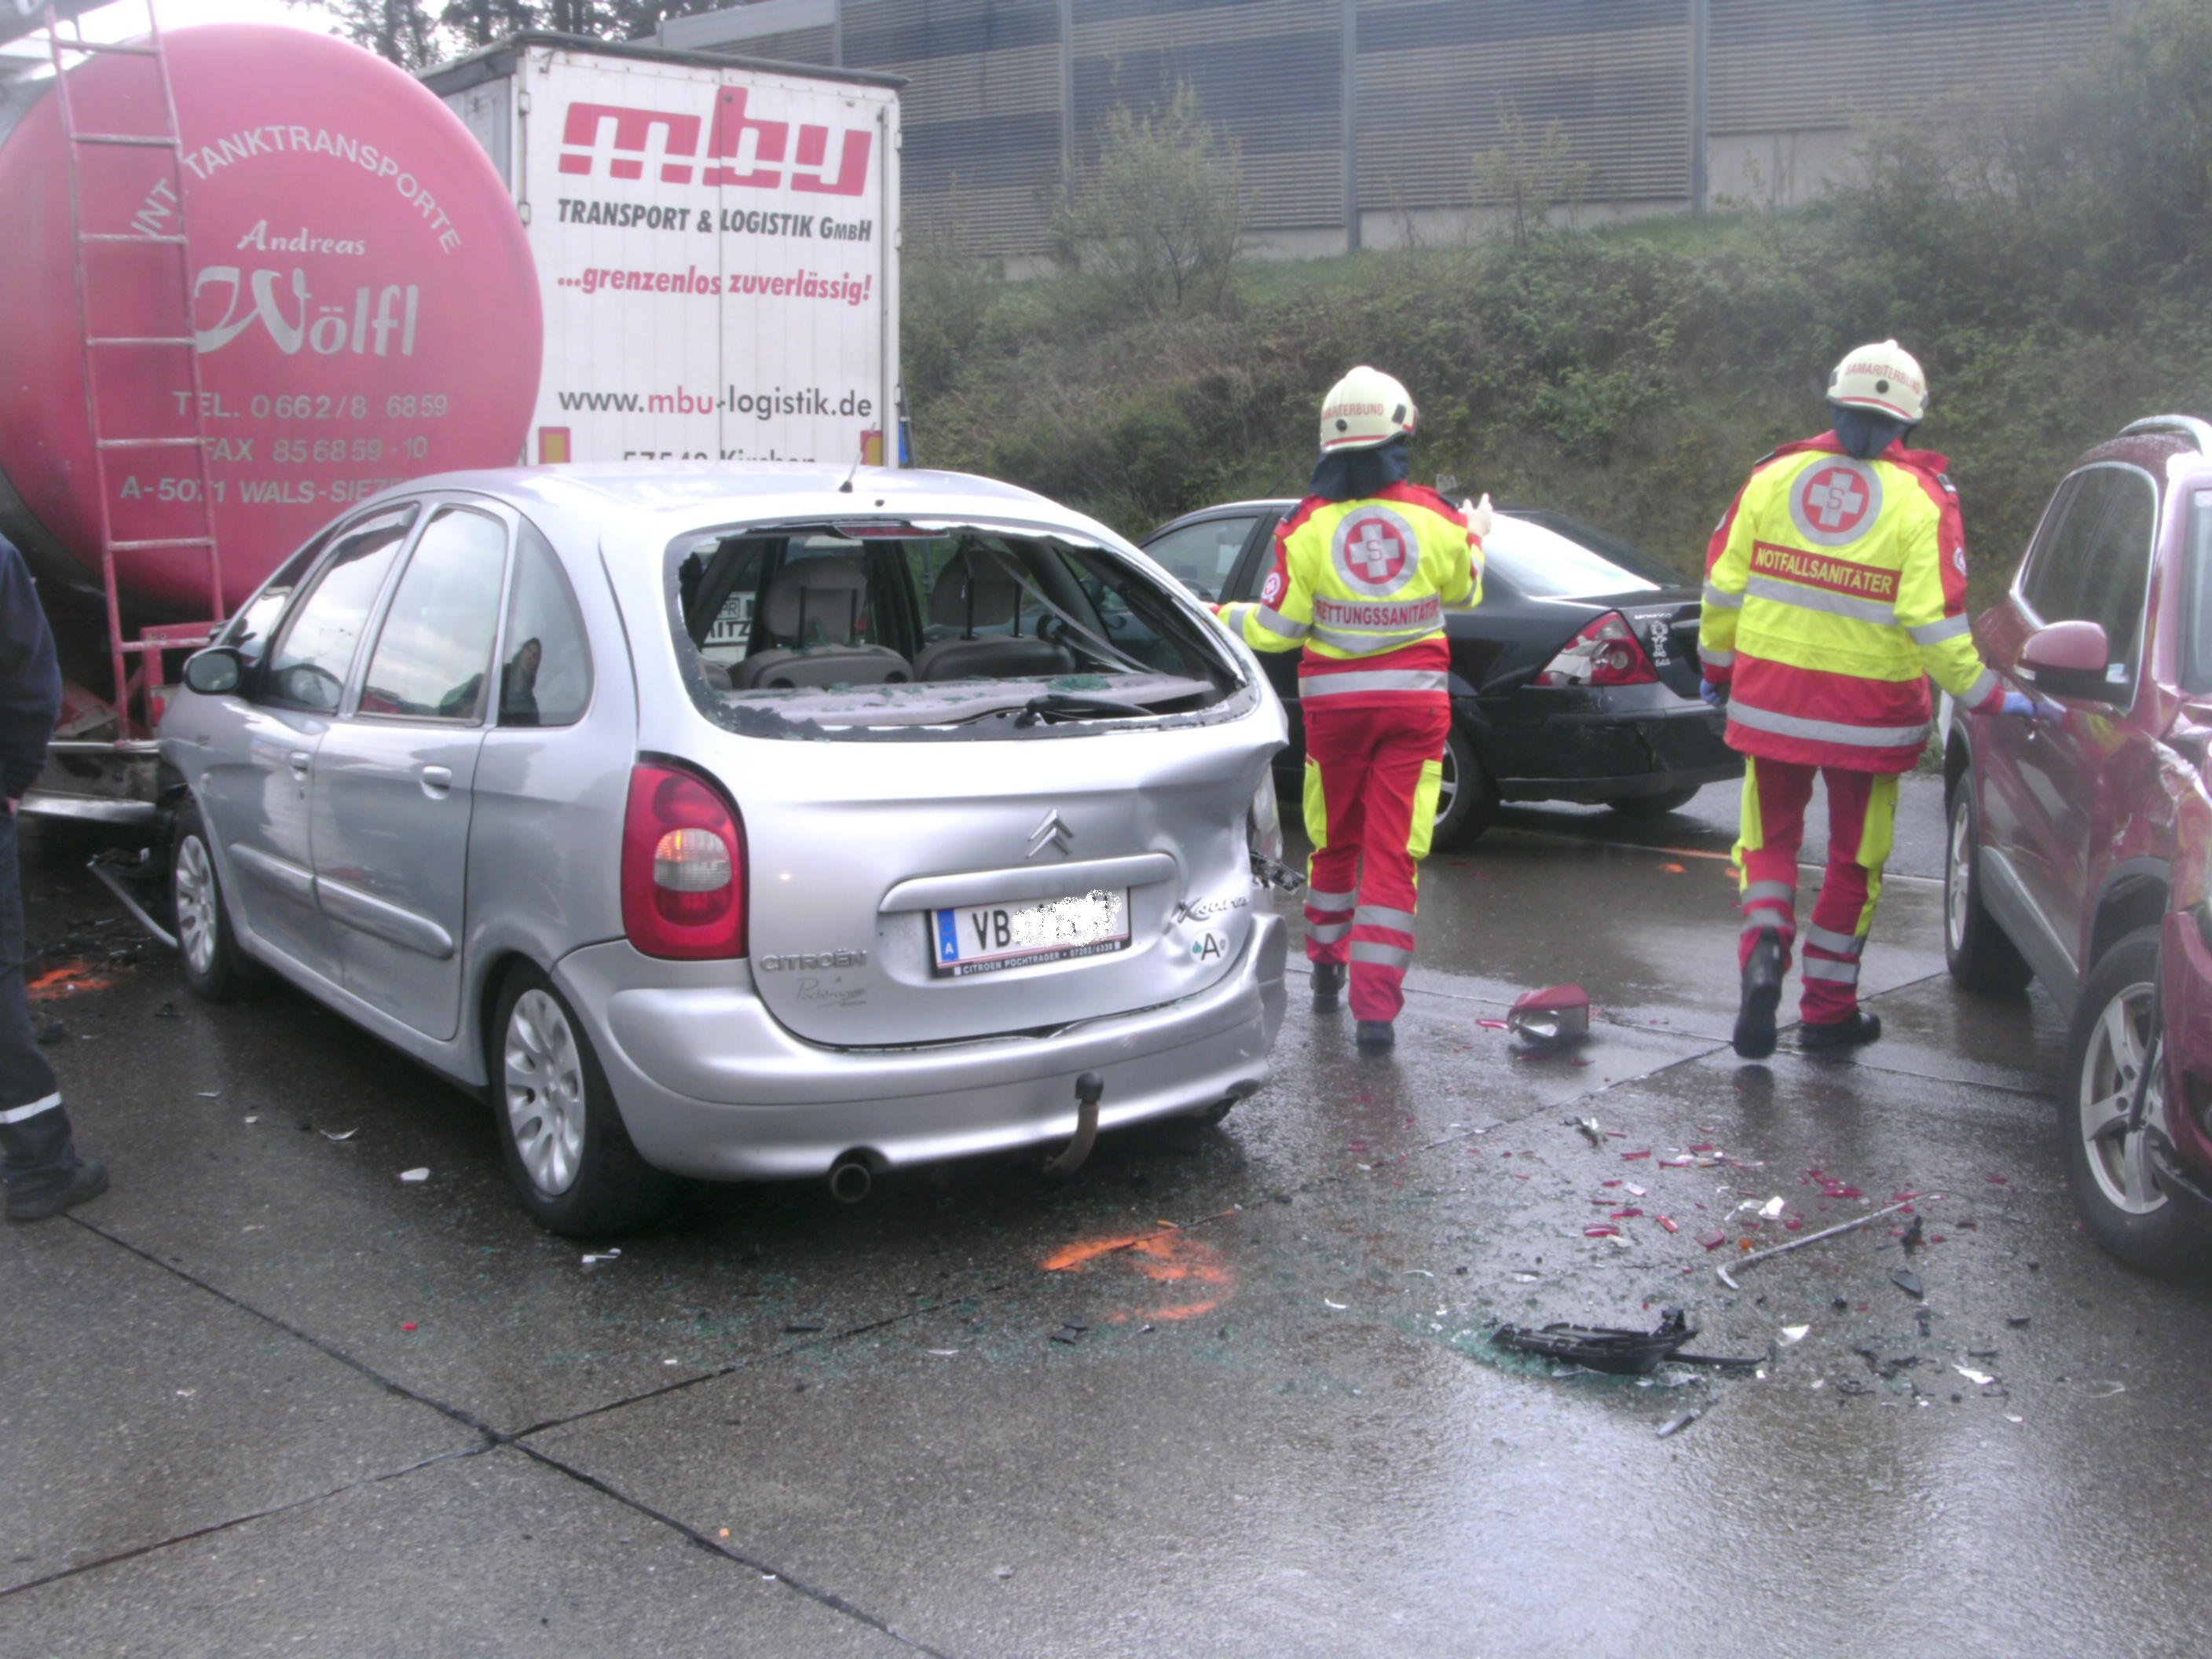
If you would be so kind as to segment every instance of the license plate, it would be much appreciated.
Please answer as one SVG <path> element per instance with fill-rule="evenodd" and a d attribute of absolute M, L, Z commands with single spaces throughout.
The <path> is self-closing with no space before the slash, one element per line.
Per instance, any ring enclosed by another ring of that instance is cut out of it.
<path fill-rule="evenodd" d="M 1036 902 L 942 909 L 934 912 L 934 968 L 940 975 L 966 976 L 1018 967 L 1109 954 L 1124 948 L 1130 940 L 1127 890 L 1097 890 L 1080 895 Z"/>

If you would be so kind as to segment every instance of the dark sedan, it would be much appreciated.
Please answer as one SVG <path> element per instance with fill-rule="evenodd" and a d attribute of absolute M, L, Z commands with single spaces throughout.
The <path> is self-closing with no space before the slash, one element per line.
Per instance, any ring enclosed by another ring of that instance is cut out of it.
<path fill-rule="evenodd" d="M 1455 722 L 1444 760 L 1435 842 L 1440 848 L 1470 840 L 1488 825 L 1500 801 L 1556 799 L 1602 803 L 1629 815 L 1656 817 L 1680 808 L 1705 784 L 1741 775 L 1741 760 L 1722 743 L 1723 719 L 1698 698 L 1699 590 L 1605 533 L 1546 510 L 1501 508 L 1487 539 L 1483 601 L 1474 611 L 1448 615 Z M 1273 499 L 1218 505 L 1171 521 L 1142 542 L 1145 550 L 1202 598 L 1217 602 L 1255 599 L 1272 562 L 1274 528 L 1294 501 Z M 1294 774 L 1304 758 L 1295 652 L 1262 657 L 1290 718 L 1293 743 L 1279 764 Z"/>

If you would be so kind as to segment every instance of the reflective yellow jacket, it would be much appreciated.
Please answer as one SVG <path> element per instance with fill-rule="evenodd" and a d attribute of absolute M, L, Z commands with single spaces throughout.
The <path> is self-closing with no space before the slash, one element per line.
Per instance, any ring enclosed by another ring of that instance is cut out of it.
<path fill-rule="evenodd" d="M 1351 708 L 1444 695 L 1449 683 L 1449 653 L 1443 631 L 1443 611 L 1480 603 L 1483 549 L 1460 508 L 1425 487 L 1401 483 L 1368 496 L 1339 502 L 1309 496 L 1285 517 L 1275 535 L 1276 558 L 1257 603 L 1224 607 L 1222 617 L 1256 650 L 1305 649 L 1299 670 L 1301 699 L 1329 698 L 1331 707 Z"/>
<path fill-rule="evenodd" d="M 1929 675 L 1969 707 L 2001 696 L 2002 689 L 1977 653 L 1966 611 L 1967 569 L 1958 499 L 1941 455 L 1893 446 L 1872 461 L 1850 459 L 1832 435 L 1783 447 L 1760 464 L 1716 530 L 1710 544 L 1699 650 L 1707 679 L 1729 686 L 1728 742 L 1741 753 L 1809 764 L 1879 772 L 1909 770 L 1932 729 Z"/>

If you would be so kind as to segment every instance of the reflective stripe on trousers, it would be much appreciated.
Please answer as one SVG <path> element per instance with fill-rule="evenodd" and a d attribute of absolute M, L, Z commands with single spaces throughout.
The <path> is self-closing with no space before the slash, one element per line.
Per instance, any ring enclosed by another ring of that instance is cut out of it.
<path fill-rule="evenodd" d="M 1379 707 L 1343 708 L 1308 703 L 1305 823 L 1315 849 L 1309 866 L 1307 951 L 1316 963 L 1349 963 L 1351 1012 L 1360 1020 L 1393 1020 L 1403 1006 L 1402 978 L 1416 949 L 1419 862 L 1430 850 L 1443 748 L 1451 719 L 1448 701 L 1441 697 Z M 1338 675 L 1322 679 L 1368 678 L 1367 675 Z M 1314 680 L 1301 684 L 1309 699 Z"/>
<path fill-rule="evenodd" d="M 1449 677 L 1444 671 L 1419 670 L 1368 670 L 1301 676 L 1298 682 L 1300 702 L 1310 708 L 1316 701 L 1334 696 L 1376 691 L 1445 694 Z M 1443 744 L 1440 738 L 1437 746 L 1440 757 Z M 1449 720 L 1449 704 L 1445 704 L 1445 716 Z"/>
<path fill-rule="evenodd" d="M 1803 935 L 1803 984 L 1799 1012 L 1807 1024 L 1826 1024 L 1847 1020 L 1856 1008 L 1860 961 L 1881 890 L 1882 872 L 1891 850 L 1899 787 L 1897 776 L 1747 757 L 1741 822 L 1735 853 L 1742 874 L 1740 965 L 1764 933 L 1781 939 L 1786 967 L 1796 933 L 1794 899 L 1804 817 L 1816 772 L 1826 785 L 1829 824 L 1828 862 L 1809 926 Z"/>

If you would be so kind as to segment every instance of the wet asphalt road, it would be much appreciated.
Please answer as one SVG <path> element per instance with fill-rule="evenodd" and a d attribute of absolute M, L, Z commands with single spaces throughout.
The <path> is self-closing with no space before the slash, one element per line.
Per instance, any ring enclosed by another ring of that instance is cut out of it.
<path fill-rule="evenodd" d="M 2208 1643 L 2197 1541 L 2212 1514 L 2212 1437 L 2204 1425 L 2212 1298 L 2128 1276 L 2076 1230 L 2059 1175 L 2050 1091 L 2064 1035 L 2047 999 L 1972 1000 L 1942 972 L 1937 794 L 1916 780 L 1867 976 L 1890 1034 L 1855 1061 L 1735 1062 L 1728 791 L 1649 826 L 1569 811 L 1525 811 L 1425 877 L 1422 958 L 1395 1059 L 1359 1059 L 1346 1018 L 1291 1010 L 1273 1085 L 1213 1130 L 1178 1124 L 1109 1138 L 1073 1183 L 1045 1183 L 1032 1157 L 898 1177 L 849 1210 L 817 1187 L 701 1189 L 673 1221 L 601 1262 L 532 1228 L 510 1199 L 483 1109 L 286 990 L 220 1011 L 193 1003 L 158 949 L 48 1007 L 68 1028 L 55 1053 L 85 1145 L 110 1161 L 115 1189 L 71 1218 L 0 1235 L 0 1655 L 152 1653 L 1208 1655 L 2202 1654 Z M 1638 1382 L 1500 1359 L 1484 1336 L 1494 1321 L 1646 1324 L 1678 1302 L 1705 1326 L 1701 1351 L 1759 1354 L 1804 1324 L 1759 1377 Z M 1575 1060 L 1522 1060 L 1492 1021 L 1519 988 L 1575 977 L 1602 1006 L 1597 1036 Z M 1741 1294 L 1715 1281 L 1715 1261 L 1848 1217 L 1917 1192 L 1924 1304 L 1891 1283 L 1908 1259 L 1887 1222 L 1746 1270 Z M 75 941 L 93 964 L 130 934 L 52 846 L 33 854 L 34 939 Z M 1735 1212 L 1780 1196 L 1779 1222 Z"/>

